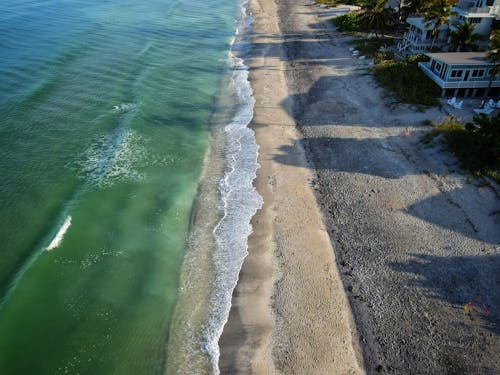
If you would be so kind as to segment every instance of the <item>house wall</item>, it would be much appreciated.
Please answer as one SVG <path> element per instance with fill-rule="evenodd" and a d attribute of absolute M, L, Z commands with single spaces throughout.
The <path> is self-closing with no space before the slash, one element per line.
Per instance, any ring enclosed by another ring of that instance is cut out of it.
<path fill-rule="evenodd" d="M 494 18 L 487 17 L 489 18 L 480 18 L 478 23 L 477 21 L 477 17 L 474 17 L 474 14 L 470 14 L 466 19 L 469 23 L 475 26 L 474 33 L 487 36 L 489 35 L 493 19 Z"/>
<path fill-rule="evenodd" d="M 432 24 L 427 28 L 422 28 L 421 25 L 410 24 L 410 28 L 405 34 L 404 38 L 410 42 L 410 50 L 415 53 L 427 51 L 431 46 L 433 41 L 432 30 Z M 437 47 L 441 47 L 448 42 L 449 34 L 449 28 L 440 29 L 436 37 L 434 45 Z"/>
<path fill-rule="evenodd" d="M 443 80 L 447 82 L 464 82 L 485 81 L 489 81 L 489 71 L 492 65 L 457 65 L 447 64 L 441 61 L 432 58 L 428 66 L 435 75 L 439 76 Z"/>
<path fill-rule="evenodd" d="M 490 67 L 486 66 L 457 65 L 453 65 L 449 67 L 449 68 L 444 80 L 450 82 L 465 82 L 465 78 L 467 77 L 467 82 L 480 81 L 489 81 L 489 73 Z"/>
<path fill-rule="evenodd" d="M 419 66 L 429 78 L 431 78 L 442 90 L 442 95 L 447 95 L 452 93 L 453 96 L 463 96 L 467 97 L 472 96 L 482 95 L 489 84 L 489 70 L 493 65 L 459 65 L 447 64 L 441 61 L 432 58 L 431 61 L 426 63 L 420 62 Z M 500 77 L 492 81 L 491 88 L 495 90 L 500 87 Z M 461 74 L 454 73 L 462 70 Z M 457 75 L 454 77 L 451 75 Z M 465 81 L 466 76 L 467 80 Z"/>

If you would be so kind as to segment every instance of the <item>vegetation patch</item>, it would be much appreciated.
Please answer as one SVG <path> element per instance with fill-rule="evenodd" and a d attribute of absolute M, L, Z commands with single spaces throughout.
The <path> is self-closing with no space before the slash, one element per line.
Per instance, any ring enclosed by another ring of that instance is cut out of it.
<path fill-rule="evenodd" d="M 337 1 L 335 0 L 316 0 L 316 4 L 322 5 L 326 5 L 328 7 L 333 7 L 337 6 Z"/>
<path fill-rule="evenodd" d="M 490 176 L 500 183 L 500 115 L 490 117 L 483 115 L 474 116 L 473 123 L 463 124 L 455 121 L 449 120 L 436 124 L 433 129 L 422 141 L 427 142 L 442 134 L 446 140 L 450 151 L 460 160 L 462 167 L 471 173 L 477 176 Z"/>
<path fill-rule="evenodd" d="M 364 0 L 315 0 L 316 4 L 325 5 L 328 7 L 334 7 L 338 5 L 360 5 L 360 3 Z"/>
<path fill-rule="evenodd" d="M 368 57 L 374 57 L 377 53 L 381 53 L 380 49 L 384 49 L 395 44 L 395 39 L 391 38 L 373 38 L 369 39 L 356 39 L 349 42 L 355 46 L 353 47 L 361 53 L 359 54 Z M 393 53 L 390 53 L 386 56 L 392 56 L 393 60 Z"/>
<path fill-rule="evenodd" d="M 343 32 L 348 32 L 365 31 L 365 29 L 362 22 L 361 13 L 357 12 L 349 12 L 349 13 L 335 17 L 332 20 L 338 31 Z"/>
<path fill-rule="evenodd" d="M 397 62 L 392 60 L 383 62 L 373 68 L 374 78 L 380 85 L 395 95 L 398 101 L 410 104 L 430 106 L 440 106 L 438 99 L 440 92 L 440 88 L 423 73 L 418 66 L 418 62 L 425 61 L 426 57 L 423 55 L 413 55 L 402 61 Z"/>

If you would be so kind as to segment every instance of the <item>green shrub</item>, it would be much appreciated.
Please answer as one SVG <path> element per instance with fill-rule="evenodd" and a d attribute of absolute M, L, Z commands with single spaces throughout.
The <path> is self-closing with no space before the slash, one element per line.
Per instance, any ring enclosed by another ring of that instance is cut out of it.
<path fill-rule="evenodd" d="M 363 27 L 361 25 L 360 13 L 356 12 L 352 12 L 336 17 L 332 20 L 338 31 L 343 32 L 348 32 L 363 31 Z"/>
<path fill-rule="evenodd" d="M 327 6 L 328 7 L 334 7 L 340 4 L 353 5 L 360 5 L 360 3 L 364 0 L 315 0 L 316 4 L 323 4 Z"/>
<path fill-rule="evenodd" d="M 428 62 L 430 59 L 429 57 L 424 54 L 420 53 L 421 54 L 416 54 L 408 56 L 406 59 L 407 62 L 412 63 L 424 62 Z"/>
<path fill-rule="evenodd" d="M 348 5 L 358 5 L 358 6 L 362 4 L 363 0 L 339 0 L 338 3 Z"/>
<path fill-rule="evenodd" d="M 382 63 L 373 68 L 374 73 L 374 77 L 379 84 L 395 95 L 398 100 L 405 103 L 430 106 L 438 106 L 439 102 L 437 98 L 440 93 L 439 87 L 433 82 L 422 72 L 418 66 L 419 57 L 412 56 L 408 59 L 399 62 L 391 61 Z"/>
<path fill-rule="evenodd" d="M 394 52 L 392 51 L 387 51 L 383 52 L 376 52 L 374 55 L 374 60 L 375 64 L 380 64 L 392 61 L 394 60 Z"/>
<path fill-rule="evenodd" d="M 316 0 L 317 5 L 318 4 L 325 5 L 328 7 L 335 7 L 337 5 L 337 1 L 335 0 Z"/>
<path fill-rule="evenodd" d="M 442 134 L 447 141 L 450 150 L 460 161 L 463 167 L 475 175 L 486 175 L 495 179 L 500 182 L 500 115 L 489 117 L 485 115 L 474 116 L 474 123 L 462 124 L 448 120 L 436 125 L 430 134 L 431 138 Z"/>
<path fill-rule="evenodd" d="M 350 43 L 354 45 L 355 49 L 359 51 L 361 55 L 368 57 L 374 57 L 377 52 L 379 52 L 379 49 L 394 45 L 396 41 L 392 38 L 373 38 L 369 39 L 356 39 L 350 42 Z"/>

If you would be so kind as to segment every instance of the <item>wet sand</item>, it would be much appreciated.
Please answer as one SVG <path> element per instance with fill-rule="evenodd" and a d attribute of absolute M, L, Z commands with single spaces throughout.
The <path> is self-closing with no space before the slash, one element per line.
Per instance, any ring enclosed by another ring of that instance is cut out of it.
<path fill-rule="evenodd" d="M 498 373 L 500 340 L 500 229 L 498 189 L 497 185 L 476 181 L 469 183 L 452 156 L 441 150 L 438 145 L 424 146 L 418 139 L 427 129 L 421 121 L 440 119 L 445 114 L 436 108 L 422 112 L 405 105 L 390 105 L 392 98 L 375 84 L 366 71 L 367 61 L 354 59 L 349 51 L 348 37 L 336 32 L 326 20 L 348 9 L 322 9 L 305 0 L 253 0 L 250 8 L 256 18 L 251 80 L 256 101 L 253 125 L 260 148 L 260 169 L 255 185 L 264 199 L 264 206 L 253 219 L 254 232 L 250 238 L 249 249 L 233 299 L 233 307 L 222 337 L 220 367 L 222 373 L 293 374 L 398 373 Z M 477 308 L 463 309 L 469 303 Z"/>

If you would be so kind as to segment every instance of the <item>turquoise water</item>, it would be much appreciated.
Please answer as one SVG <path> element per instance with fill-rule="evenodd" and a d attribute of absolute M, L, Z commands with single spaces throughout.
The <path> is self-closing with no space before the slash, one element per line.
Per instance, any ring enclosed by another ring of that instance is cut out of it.
<path fill-rule="evenodd" d="M 239 4 L 233 1 L 139 0 L 40 0 L 36 1 L 4 0 L 0 4 L 0 295 L 0 374 L 158 374 L 164 372 L 171 317 L 177 297 L 180 270 L 192 206 L 208 142 L 215 93 L 227 59 Z"/>

